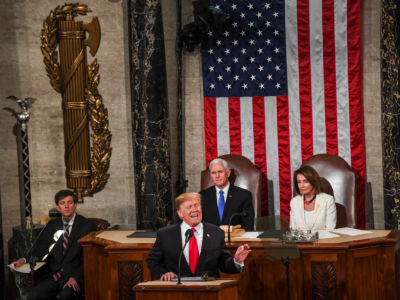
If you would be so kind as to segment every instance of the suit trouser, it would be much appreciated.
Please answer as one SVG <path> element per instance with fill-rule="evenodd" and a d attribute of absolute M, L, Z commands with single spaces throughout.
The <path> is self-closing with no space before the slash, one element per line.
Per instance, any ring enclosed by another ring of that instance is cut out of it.
<path fill-rule="evenodd" d="M 33 289 L 31 295 L 29 295 L 28 299 L 33 300 L 38 300 L 55 299 L 56 296 L 59 295 L 61 299 L 80 299 L 81 293 L 75 292 L 72 288 L 68 287 L 63 288 L 67 280 L 60 280 L 56 282 L 52 277 L 50 277 L 45 279 L 36 285 Z M 82 286 L 81 291 L 82 293 Z"/>

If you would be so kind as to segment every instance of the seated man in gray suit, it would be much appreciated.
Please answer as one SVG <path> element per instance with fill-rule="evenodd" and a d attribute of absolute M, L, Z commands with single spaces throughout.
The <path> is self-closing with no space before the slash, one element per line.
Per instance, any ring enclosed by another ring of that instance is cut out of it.
<path fill-rule="evenodd" d="M 226 247 L 224 231 L 210 223 L 202 222 L 201 199 L 200 193 L 184 193 L 176 198 L 177 213 L 182 220 L 181 222 L 158 230 L 156 241 L 147 259 L 148 265 L 155 279 L 166 280 L 170 280 L 177 277 L 179 257 L 186 240 L 187 233 L 194 233 L 184 250 L 181 260 L 181 276 L 199 276 L 206 273 L 210 276 L 219 277 L 218 269 L 226 273 L 238 273 L 242 271 L 245 259 L 251 251 L 247 244 L 239 246 L 233 258 Z"/>
<path fill-rule="evenodd" d="M 251 192 L 247 190 L 230 184 L 229 182 L 229 178 L 231 171 L 228 167 L 228 164 L 224 159 L 216 158 L 210 162 L 209 167 L 210 175 L 214 185 L 211 187 L 200 192 L 202 196 L 202 209 L 204 221 L 211 223 L 217 226 L 224 225 L 228 225 L 229 221 L 233 213 L 245 212 L 245 216 L 234 216 L 230 225 L 235 225 L 240 224 L 247 231 L 254 230 L 254 211 Z"/>

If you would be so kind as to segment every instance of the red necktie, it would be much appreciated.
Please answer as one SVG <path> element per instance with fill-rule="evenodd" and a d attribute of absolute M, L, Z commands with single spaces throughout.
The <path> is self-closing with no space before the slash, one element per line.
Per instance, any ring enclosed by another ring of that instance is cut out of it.
<path fill-rule="evenodd" d="M 68 243 L 69 235 L 69 224 L 67 224 L 65 230 L 63 237 L 63 253 L 65 253 Z"/>
<path fill-rule="evenodd" d="M 193 235 L 189 242 L 189 266 L 193 274 L 195 273 L 195 272 L 199 257 L 199 251 L 196 236 L 195 238 L 195 233 L 196 229 L 192 227 Z"/>

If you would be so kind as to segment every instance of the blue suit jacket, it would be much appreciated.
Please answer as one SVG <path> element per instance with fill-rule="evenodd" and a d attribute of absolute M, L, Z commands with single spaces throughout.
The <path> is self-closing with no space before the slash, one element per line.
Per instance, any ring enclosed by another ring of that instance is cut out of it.
<path fill-rule="evenodd" d="M 213 186 L 200 192 L 202 196 L 201 203 L 202 201 L 202 208 L 203 220 L 217 226 L 224 225 L 228 225 L 229 219 L 232 215 L 234 213 L 246 211 L 247 213 L 246 217 L 236 216 L 232 219 L 231 225 L 235 225 L 240 224 L 246 231 L 250 231 L 254 230 L 254 208 L 252 202 L 252 197 L 251 192 L 231 184 L 229 188 L 223 214 L 222 221 L 220 219 L 217 204 L 216 188 Z"/>

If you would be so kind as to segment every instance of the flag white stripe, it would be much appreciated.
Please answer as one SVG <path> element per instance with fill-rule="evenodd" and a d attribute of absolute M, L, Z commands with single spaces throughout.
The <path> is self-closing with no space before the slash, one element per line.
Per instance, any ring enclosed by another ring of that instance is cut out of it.
<path fill-rule="evenodd" d="M 337 116 L 338 138 L 338 155 L 341 157 L 351 165 L 350 129 L 349 112 L 348 78 L 347 32 L 347 0 L 335 0 L 335 31 L 336 73 L 337 101 Z"/>
<path fill-rule="evenodd" d="M 280 199 L 279 176 L 279 161 L 278 144 L 277 121 L 277 101 L 275 96 L 271 97 L 264 97 L 265 119 L 265 129 L 267 165 L 268 193 L 269 204 L 268 205 L 270 214 L 280 215 Z"/>
<path fill-rule="evenodd" d="M 221 97 L 217 99 L 216 103 L 217 119 L 217 136 L 218 152 L 218 156 L 230 153 L 230 148 L 229 125 L 229 118 L 228 97 Z"/>
<path fill-rule="evenodd" d="M 254 142 L 253 119 L 253 114 L 252 97 L 241 97 L 240 100 L 241 127 L 241 135 L 242 155 L 246 157 L 254 163 Z"/>
<path fill-rule="evenodd" d="M 297 25 L 297 0 L 287 0 L 285 3 L 285 15 L 286 45 L 288 87 L 289 114 L 290 148 L 290 155 L 291 175 L 300 166 L 302 161 L 301 138 L 300 113 L 299 96 L 299 81 L 298 74 L 299 70 L 298 65 L 298 48 Z"/>
<path fill-rule="evenodd" d="M 323 47 L 323 43 L 322 36 L 323 38 L 322 23 L 322 1 L 314 1 L 310 0 L 310 10 L 309 14 L 310 26 L 310 52 L 311 74 L 312 101 L 313 129 L 313 144 L 314 154 L 326 152 L 326 135 L 325 116 L 324 93 Z"/>

